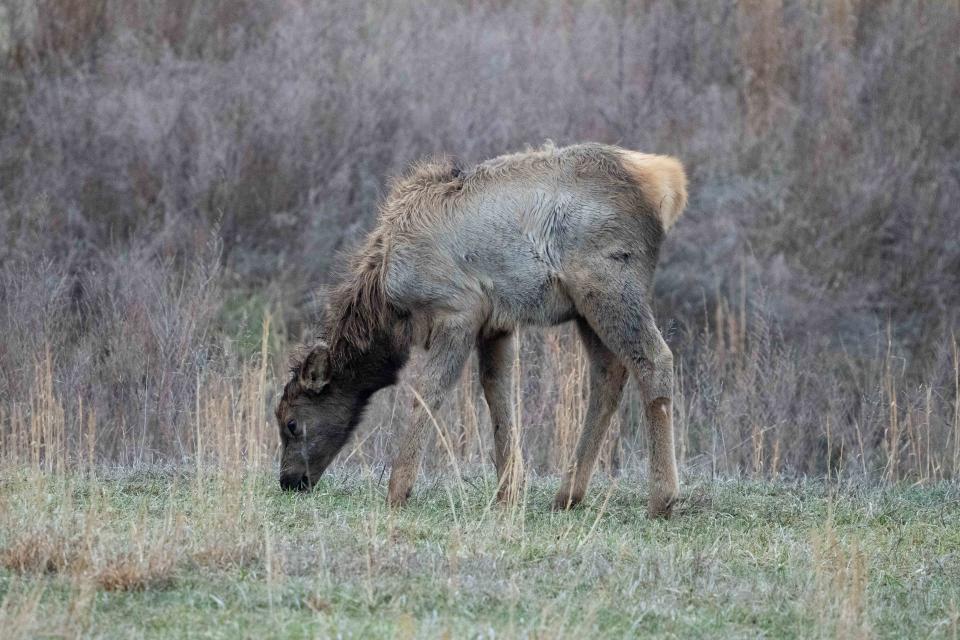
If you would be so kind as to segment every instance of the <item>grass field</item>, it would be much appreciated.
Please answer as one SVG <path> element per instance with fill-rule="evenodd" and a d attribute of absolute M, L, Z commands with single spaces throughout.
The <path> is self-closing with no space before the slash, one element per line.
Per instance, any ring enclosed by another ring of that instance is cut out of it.
<path fill-rule="evenodd" d="M 956 637 L 960 618 L 960 490 L 956 485 L 848 487 L 808 482 L 686 481 L 686 498 L 671 522 L 644 519 L 645 483 L 631 476 L 597 482 L 584 508 L 559 514 L 548 510 L 556 478 L 531 478 L 520 506 L 490 504 L 494 479 L 478 471 L 423 480 L 412 505 L 398 512 L 385 508 L 380 474 L 347 469 L 328 477 L 309 495 L 282 493 L 268 474 L 152 472 L 91 475 L 6 471 L 0 487 L 0 624 L 4 637 L 582 637 Z"/>

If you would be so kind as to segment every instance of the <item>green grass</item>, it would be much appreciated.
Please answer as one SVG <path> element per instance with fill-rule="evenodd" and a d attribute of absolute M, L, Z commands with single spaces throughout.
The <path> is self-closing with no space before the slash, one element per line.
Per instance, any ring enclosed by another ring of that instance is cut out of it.
<path fill-rule="evenodd" d="M 559 514 L 548 509 L 557 480 L 532 479 L 522 507 L 491 506 L 492 478 L 480 475 L 422 481 L 413 502 L 400 512 L 386 509 L 378 475 L 344 472 L 326 479 L 309 495 L 280 493 L 269 475 L 200 478 L 179 474 L 125 474 L 111 478 L 51 477 L 9 471 L 0 477 L 0 623 L 6 636 L 181 637 L 640 637 L 956 637 L 960 605 L 960 490 L 957 486 L 842 488 L 807 482 L 687 481 L 686 499 L 671 522 L 645 520 L 645 490 L 637 478 L 595 484 L 586 507 Z"/>

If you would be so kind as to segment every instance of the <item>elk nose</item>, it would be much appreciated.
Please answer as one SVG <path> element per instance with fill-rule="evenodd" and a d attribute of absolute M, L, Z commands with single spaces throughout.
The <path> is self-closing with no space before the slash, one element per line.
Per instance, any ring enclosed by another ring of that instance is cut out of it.
<path fill-rule="evenodd" d="M 292 490 L 305 491 L 309 486 L 307 478 L 305 474 L 285 474 L 280 477 L 280 485 L 283 490 Z"/>

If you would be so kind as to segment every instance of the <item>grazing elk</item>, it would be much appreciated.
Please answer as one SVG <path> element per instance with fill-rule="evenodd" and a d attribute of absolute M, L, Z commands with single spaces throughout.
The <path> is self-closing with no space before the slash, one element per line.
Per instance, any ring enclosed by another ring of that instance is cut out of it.
<path fill-rule="evenodd" d="M 479 350 L 480 375 L 494 430 L 495 464 L 502 484 L 510 462 L 511 420 L 509 381 L 513 344 L 511 334 L 524 325 L 547 326 L 575 321 L 591 364 L 588 410 L 572 468 L 567 470 L 553 506 L 566 509 L 582 501 L 604 435 L 630 372 L 639 384 L 647 420 L 651 450 L 648 515 L 667 518 L 679 493 L 672 420 L 673 357 L 654 322 L 650 305 L 655 267 L 664 235 L 682 213 L 687 200 L 685 171 L 676 159 L 591 143 L 558 148 L 553 146 L 502 156 L 463 171 L 448 159 L 418 164 L 393 184 L 375 227 L 355 257 L 345 281 L 332 292 L 319 340 L 293 370 L 276 411 L 282 446 L 280 484 L 287 489 L 309 489 L 352 435 L 371 395 L 394 382 L 413 345 L 423 346 L 428 353 L 419 389 L 422 398 L 407 432 L 397 441 L 388 491 L 388 504 L 403 505 L 408 499 L 419 468 L 429 417 L 458 378 L 473 347 Z"/>

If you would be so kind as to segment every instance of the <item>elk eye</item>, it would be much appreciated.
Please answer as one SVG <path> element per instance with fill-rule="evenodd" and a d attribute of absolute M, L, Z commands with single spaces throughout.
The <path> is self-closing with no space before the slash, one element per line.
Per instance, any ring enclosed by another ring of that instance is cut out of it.
<path fill-rule="evenodd" d="M 287 422 L 286 427 L 291 436 L 297 436 L 297 424 L 295 420 L 291 420 Z"/>

